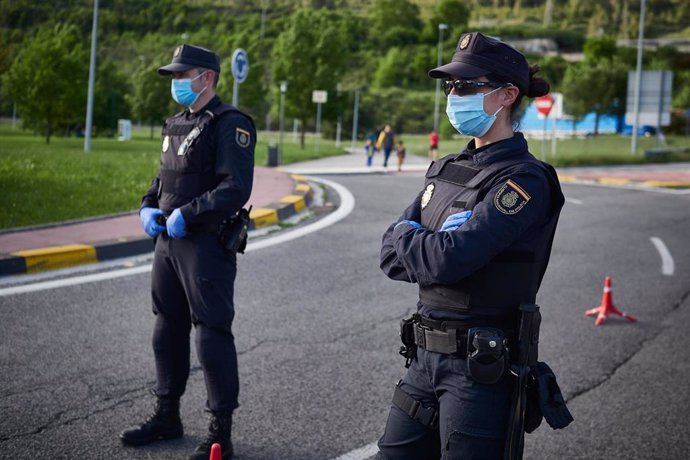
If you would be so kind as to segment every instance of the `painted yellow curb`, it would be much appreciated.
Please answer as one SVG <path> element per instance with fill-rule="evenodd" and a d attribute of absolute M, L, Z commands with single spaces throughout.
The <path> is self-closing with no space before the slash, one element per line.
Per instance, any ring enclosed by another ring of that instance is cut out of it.
<path fill-rule="evenodd" d="M 254 221 L 255 228 L 261 228 L 275 224 L 278 222 L 278 214 L 275 209 L 265 208 L 254 208 L 250 213 L 250 217 L 252 221 Z"/>
<path fill-rule="evenodd" d="M 629 184 L 632 182 L 628 179 L 621 178 L 607 177 L 602 177 L 597 179 L 598 184 L 599 183 L 605 184 L 620 185 Z"/>
<path fill-rule="evenodd" d="M 301 212 L 306 206 L 305 200 L 303 196 L 297 195 L 289 195 L 281 198 L 279 201 L 285 203 L 292 203 L 295 209 L 295 212 Z"/>
<path fill-rule="evenodd" d="M 305 176 L 301 175 L 291 175 L 292 178 L 297 181 L 306 182 L 307 180 L 307 178 Z"/>
<path fill-rule="evenodd" d="M 568 175 L 558 175 L 559 180 L 562 181 L 573 181 L 577 180 L 577 178 L 576 176 Z"/>
<path fill-rule="evenodd" d="M 684 181 L 667 181 L 650 180 L 642 182 L 642 185 L 653 187 L 678 188 L 690 188 L 690 182 Z"/>
<path fill-rule="evenodd" d="M 300 183 L 295 187 L 295 191 L 297 192 L 301 192 L 310 193 L 311 191 L 311 186 L 305 183 Z"/>
<path fill-rule="evenodd" d="M 27 250 L 19 251 L 11 254 L 20 257 L 24 257 L 27 272 L 35 272 L 97 262 L 96 250 L 94 246 L 79 244 L 67 245 Z"/>

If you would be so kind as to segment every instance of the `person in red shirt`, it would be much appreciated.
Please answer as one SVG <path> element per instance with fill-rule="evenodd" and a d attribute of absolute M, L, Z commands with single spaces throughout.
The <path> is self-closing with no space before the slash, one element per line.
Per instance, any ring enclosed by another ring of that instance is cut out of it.
<path fill-rule="evenodd" d="M 436 131 L 432 131 L 429 135 L 429 159 L 433 161 L 437 160 L 438 152 L 439 135 Z"/>

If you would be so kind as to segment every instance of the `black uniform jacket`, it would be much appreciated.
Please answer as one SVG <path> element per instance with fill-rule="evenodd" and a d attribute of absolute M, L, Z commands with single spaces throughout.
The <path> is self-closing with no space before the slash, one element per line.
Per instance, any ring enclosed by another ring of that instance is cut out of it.
<path fill-rule="evenodd" d="M 427 172 L 425 187 L 397 221 L 410 220 L 423 224 L 420 230 L 408 225 L 390 226 L 383 236 L 380 265 L 385 274 L 392 279 L 414 283 L 420 286 L 419 312 L 432 318 L 465 320 L 484 316 L 508 320 L 515 316 L 519 302 L 533 302 L 548 262 L 557 220 L 564 201 L 555 172 L 552 167 L 535 159 L 528 151 L 527 144 L 522 134 L 516 133 L 513 137 L 476 149 L 472 140 L 461 154 L 448 156 L 433 163 Z M 438 231 L 448 216 L 464 210 L 473 210 L 470 219 L 454 231 Z"/>
<path fill-rule="evenodd" d="M 232 107 L 223 104 L 219 97 L 215 96 L 208 104 L 197 112 L 191 113 L 188 109 L 169 118 L 164 125 L 161 160 L 161 170 L 142 200 L 142 207 L 161 208 L 167 215 L 179 206 L 187 226 L 202 223 L 216 223 L 233 215 L 240 210 L 250 197 L 253 182 L 254 152 L 256 141 L 256 132 L 252 118 Z M 177 149 L 194 126 L 200 125 L 204 117 L 209 117 L 209 112 L 217 113 L 183 156 Z M 168 180 L 167 184 L 162 183 L 171 175 L 160 174 L 171 170 L 177 175 Z"/>

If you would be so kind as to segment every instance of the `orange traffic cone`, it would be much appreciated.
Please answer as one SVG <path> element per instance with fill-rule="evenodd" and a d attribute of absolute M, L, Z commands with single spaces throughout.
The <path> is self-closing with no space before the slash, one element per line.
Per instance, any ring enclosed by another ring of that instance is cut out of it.
<path fill-rule="evenodd" d="M 619 310 L 613 305 L 612 299 L 611 280 L 610 276 L 606 276 L 605 281 L 601 305 L 595 308 L 587 310 L 584 314 L 589 315 L 598 315 L 595 321 L 595 325 L 598 326 L 604 323 L 607 317 L 612 314 L 618 315 L 630 321 L 636 321 L 635 317 Z"/>
<path fill-rule="evenodd" d="M 219 443 L 216 443 L 212 444 L 209 460 L 221 460 L 221 447 Z"/>

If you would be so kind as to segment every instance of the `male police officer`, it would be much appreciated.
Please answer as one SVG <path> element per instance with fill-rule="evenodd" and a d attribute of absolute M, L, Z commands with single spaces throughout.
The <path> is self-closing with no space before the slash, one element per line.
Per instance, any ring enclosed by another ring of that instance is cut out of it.
<path fill-rule="evenodd" d="M 396 388 L 385 431 L 379 441 L 380 455 L 387 459 L 498 459 L 503 458 L 514 384 L 507 367 L 513 361 L 521 303 L 533 303 L 549 259 L 555 228 L 564 199 L 554 169 L 531 156 L 523 135 L 513 129 L 521 98 L 546 95 L 550 85 L 534 76 L 539 68 L 529 66 L 523 54 L 504 43 L 477 33 L 462 34 L 451 63 L 429 71 L 431 78 L 444 78 L 448 119 L 457 131 L 472 138 L 463 151 L 430 164 L 423 190 L 384 235 L 380 261 L 383 270 L 391 279 L 419 284 L 417 314 L 402 323 L 401 333 L 408 370 Z"/>
<path fill-rule="evenodd" d="M 171 63 L 157 70 L 160 75 L 172 75 L 171 91 L 173 99 L 187 109 L 167 119 L 163 127 L 160 171 L 142 200 L 140 215 L 145 232 L 156 240 L 152 274 L 153 311 L 156 316 L 153 339 L 157 379 L 155 391 L 157 402 L 154 414 L 140 426 L 123 432 L 120 436 L 123 443 L 135 446 L 144 445 L 158 440 L 179 438 L 184 434 L 179 413 L 179 401 L 185 389 L 190 367 L 190 351 L 189 336 L 192 324 L 196 330 L 195 340 L 197 355 L 203 371 L 207 390 L 207 408 L 211 414 L 208 436 L 189 459 L 208 459 L 212 443 L 220 443 L 224 459 L 232 457 L 231 428 L 233 411 L 238 405 L 239 386 L 236 351 L 231 327 L 234 315 L 233 292 L 236 273 L 236 255 L 222 246 L 219 240 L 228 222 L 247 203 L 252 187 L 256 133 L 252 119 L 234 107 L 224 104 L 215 92 L 220 70 L 219 57 L 210 50 L 185 44 L 176 48 Z"/>

